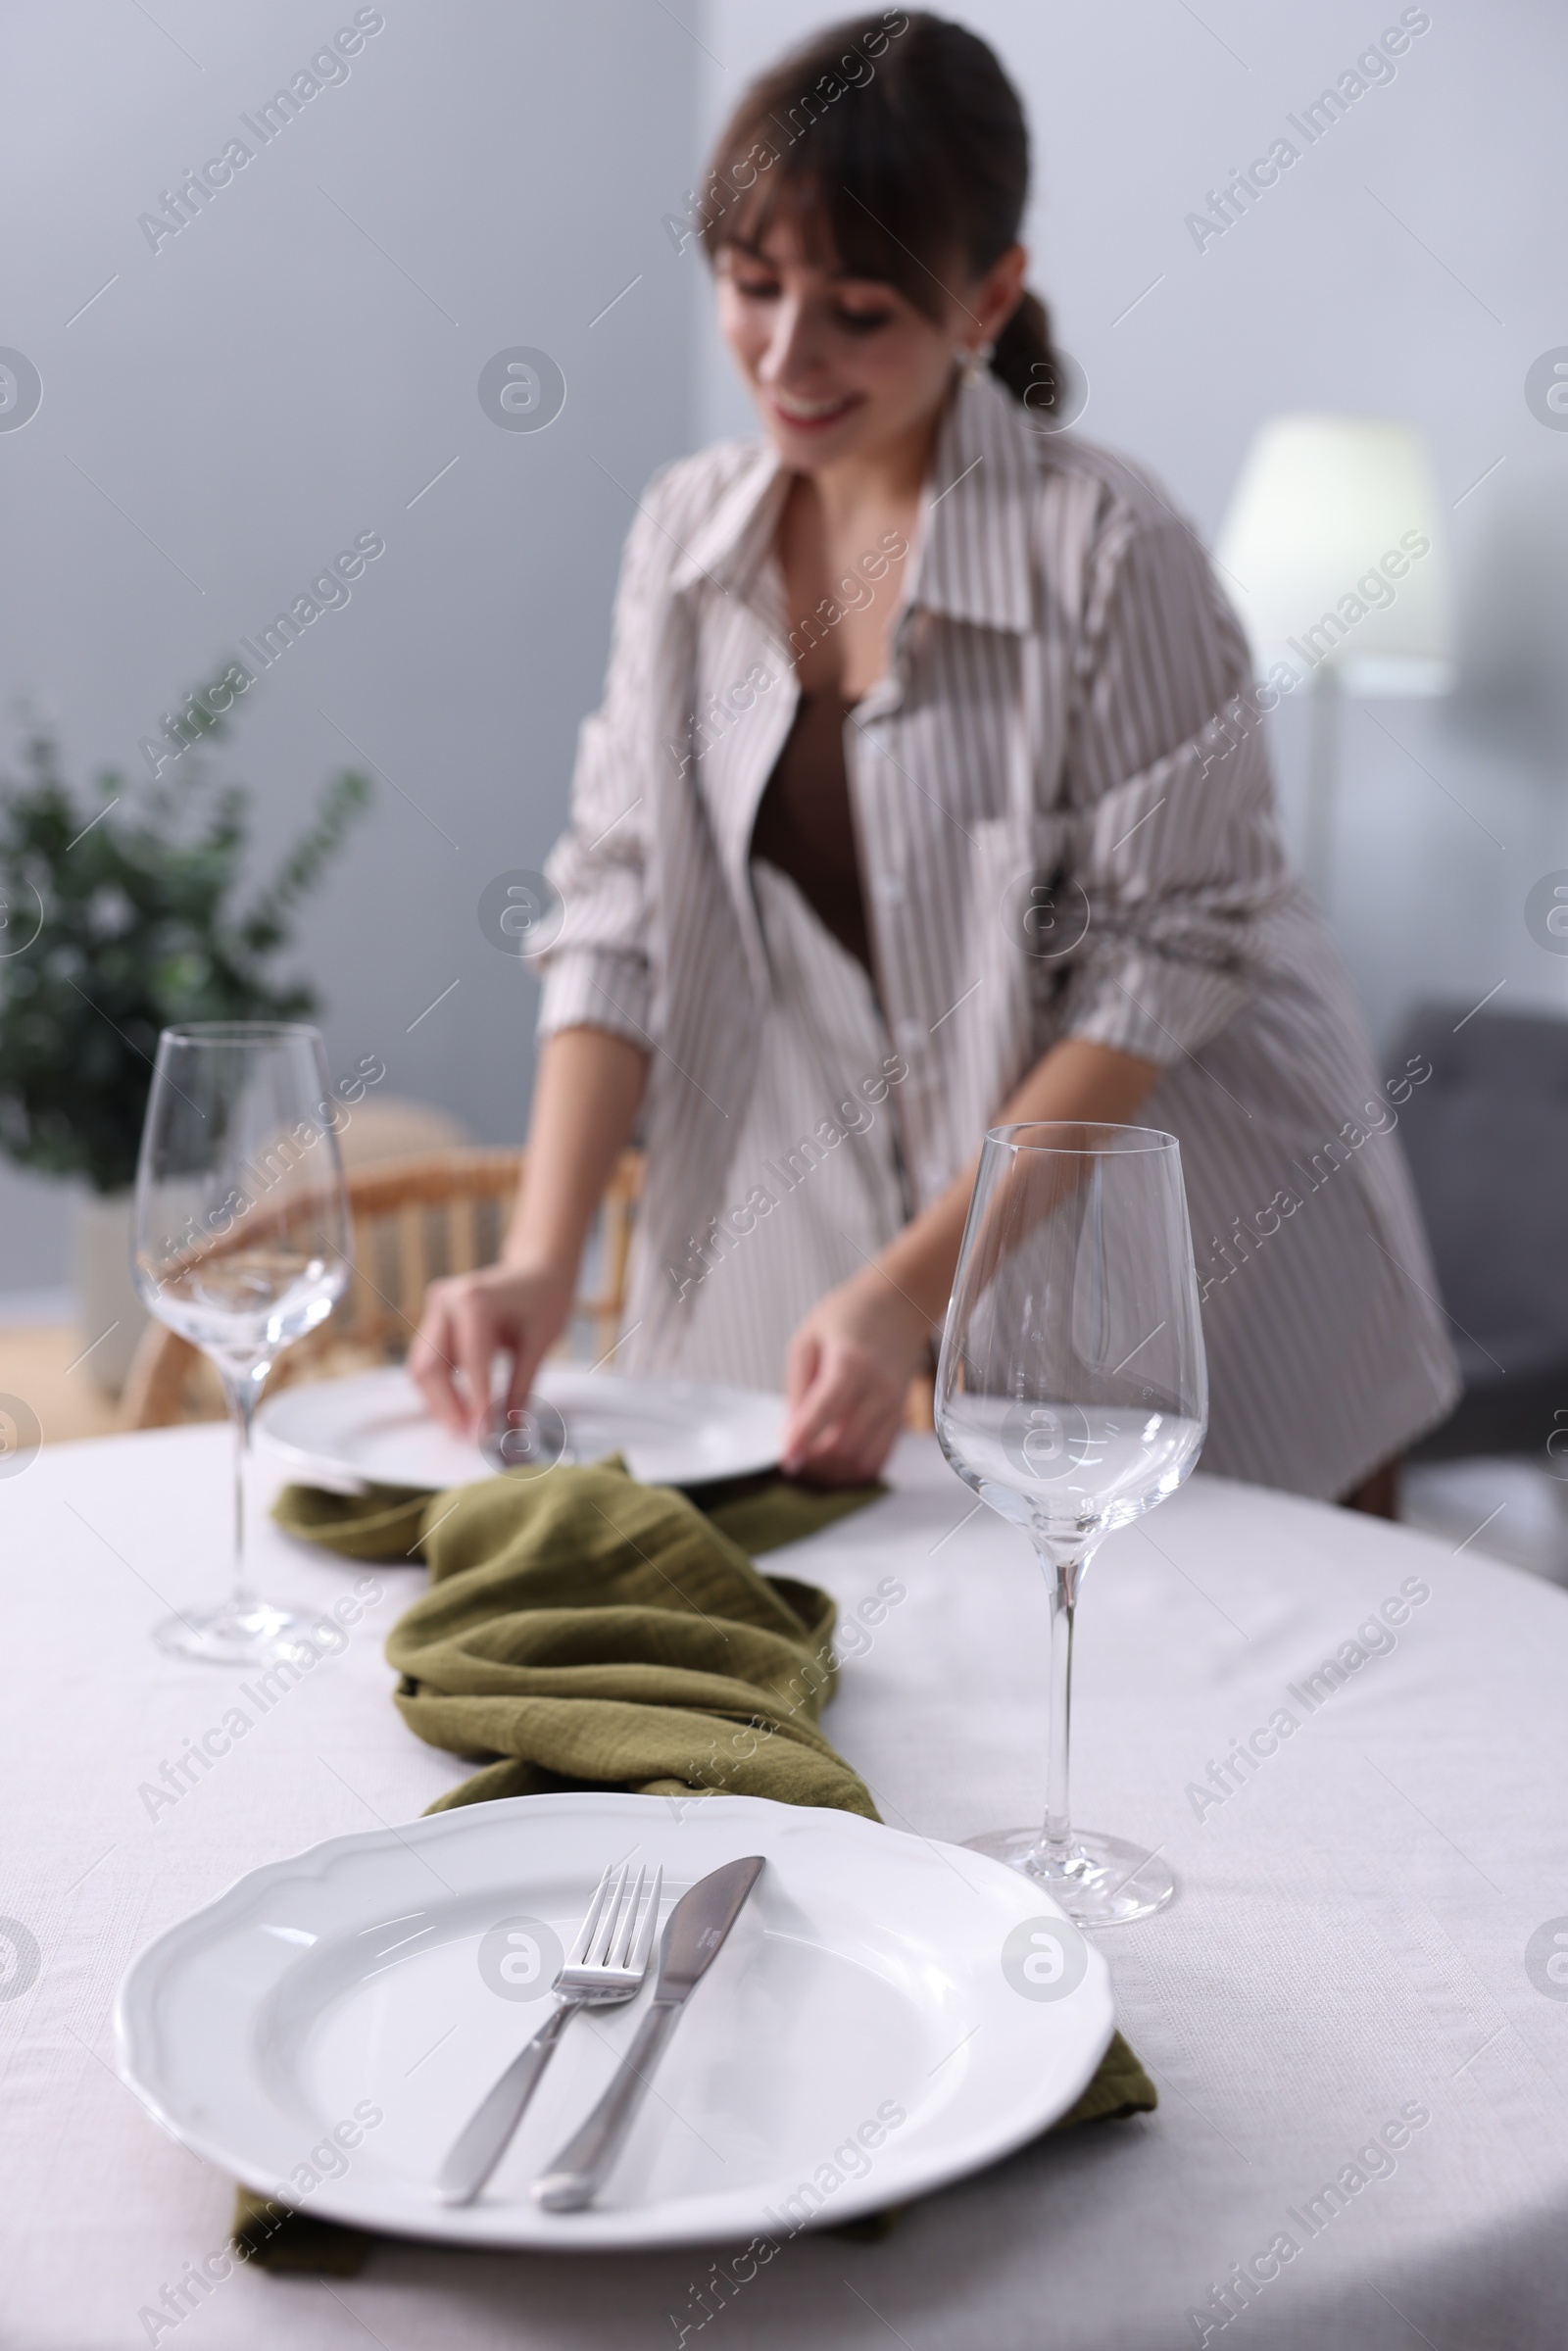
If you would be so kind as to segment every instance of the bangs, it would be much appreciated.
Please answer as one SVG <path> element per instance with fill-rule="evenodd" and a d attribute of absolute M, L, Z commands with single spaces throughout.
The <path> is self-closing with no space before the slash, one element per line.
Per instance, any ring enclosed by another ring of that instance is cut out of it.
<path fill-rule="evenodd" d="M 705 201 L 703 238 L 711 261 L 727 246 L 759 255 L 769 236 L 779 225 L 793 228 L 810 265 L 890 285 L 925 314 L 939 315 L 944 284 L 963 269 L 960 241 L 950 222 L 945 234 L 932 207 L 928 218 L 920 178 L 897 168 L 867 169 L 865 157 L 853 151 L 843 160 L 807 153 L 789 149 L 760 175 L 755 186 L 736 193 L 720 212 L 710 195 Z M 885 225 L 891 218 L 901 222 L 900 236 Z"/>

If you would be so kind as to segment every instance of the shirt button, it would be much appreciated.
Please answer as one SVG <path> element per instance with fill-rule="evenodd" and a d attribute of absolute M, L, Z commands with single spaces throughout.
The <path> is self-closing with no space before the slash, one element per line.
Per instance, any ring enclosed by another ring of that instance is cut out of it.
<path fill-rule="evenodd" d="M 920 1177 L 923 1194 L 929 1200 L 946 1189 L 949 1179 L 949 1172 L 946 1165 L 933 1159 L 922 1162 L 920 1170 Z"/>
<path fill-rule="evenodd" d="M 892 907 L 901 906 L 906 902 L 906 885 L 901 877 L 893 873 L 884 873 L 877 876 L 874 883 L 874 894 L 879 903 Z"/>
<path fill-rule="evenodd" d="M 927 1042 L 927 1032 L 919 1020 L 906 1019 L 896 1023 L 894 1034 L 896 1044 L 903 1054 L 911 1059 L 922 1052 Z"/>

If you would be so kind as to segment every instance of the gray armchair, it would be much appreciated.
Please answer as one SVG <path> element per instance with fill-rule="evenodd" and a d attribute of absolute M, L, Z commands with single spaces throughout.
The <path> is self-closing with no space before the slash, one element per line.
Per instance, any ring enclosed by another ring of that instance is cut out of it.
<path fill-rule="evenodd" d="M 1568 1451 L 1568 1020 L 1546 1014 L 1481 1011 L 1464 1020 L 1465 1006 L 1432 1004 L 1416 1008 L 1392 1059 L 1401 1072 L 1413 1056 L 1431 1060 L 1434 1075 L 1416 1089 L 1402 1110 L 1399 1128 L 1426 1221 L 1442 1293 L 1464 1380 L 1464 1395 L 1449 1420 L 1411 1448 L 1411 1460 L 1449 1460 L 1475 1454 L 1543 1453 L 1555 1428 L 1566 1433 L 1557 1453 Z"/>

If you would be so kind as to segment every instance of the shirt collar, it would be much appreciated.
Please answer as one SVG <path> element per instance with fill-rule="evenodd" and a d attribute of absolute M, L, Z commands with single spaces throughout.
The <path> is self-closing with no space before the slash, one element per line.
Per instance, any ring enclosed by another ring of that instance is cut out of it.
<path fill-rule="evenodd" d="M 670 577 L 675 591 L 687 590 L 703 579 L 724 591 L 744 593 L 753 586 L 768 558 L 789 477 L 765 440 L 749 451 L 736 475 L 685 546 Z"/>
<path fill-rule="evenodd" d="M 956 618 L 1023 633 L 1033 618 L 1031 567 L 1032 491 L 1039 475 L 1031 434 L 1018 402 L 993 377 L 986 373 L 971 385 L 960 380 L 941 427 L 934 463 L 922 502 L 920 542 L 909 603 Z"/>
<path fill-rule="evenodd" d="M 960 619 L 1022 633 L 1032 624 L 1030 492 L 1039 476 L 1030 432 L 1018 404 L 992 376 L 984 375 L 972 385 L 959 380 L 940 428 L 934 462 L 922 499 L 917 567 L 908 602 Z M 758 444 L 681 554 L 671 577 L 677 592 L 706 579 L 725 592 L 748 593 L 768 560 L 788 476 L 769 444 Z"/>

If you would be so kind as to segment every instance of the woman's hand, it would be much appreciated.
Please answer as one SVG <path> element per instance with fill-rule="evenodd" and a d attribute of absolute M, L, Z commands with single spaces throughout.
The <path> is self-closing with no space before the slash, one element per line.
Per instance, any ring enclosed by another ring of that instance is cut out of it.
<path fill-rule="evenodd" d="M 478 1437 L 490 1421 L 490 1369 L 498 1351 L 511 1354 L 511 1374 L 502 1413 L 525 1405 L 538 1364 L 568 1319 L 584 1241 L 602 1193 L 632 1128 L 646 1076 L 648 1054 L 619 1036 L 587 1026 L 560 1030 L 545 1041 L 540 1053 L 524 1170 L 503 1262 L 474 1273 L 432 1282 L 407 1366 L 436 1418 L 458 1435 Z"/>
<path fill-rule="evenodd" d="M 479 1437 L 491 1418 L 491 1366 L 498 1351 L 511 1355 L 511 1377 L 501 1412 L 525 1405 L 538 1364 L 568 1319 L 573 1296 L 572 1276 L 555 1266 L 502 1264 L 469 1274 L 434 1281 L 427 1290 L 422 1320 L 409 1354 L 408 1369 L 437 1419 L 459 1436 Z"/>
<path fill-rule="evenodd" d="M 929 1360 L 930 1325 L 921 1310 L 873 1266 L 827 1294 L 802 1322 L 790 1343 L 785 1366 L 789 1411 L 781 1462 L 786 1473 L 824 1486 L 858 1485 L 877 1476 L 903 1425 L 908 1384 Z"/>

